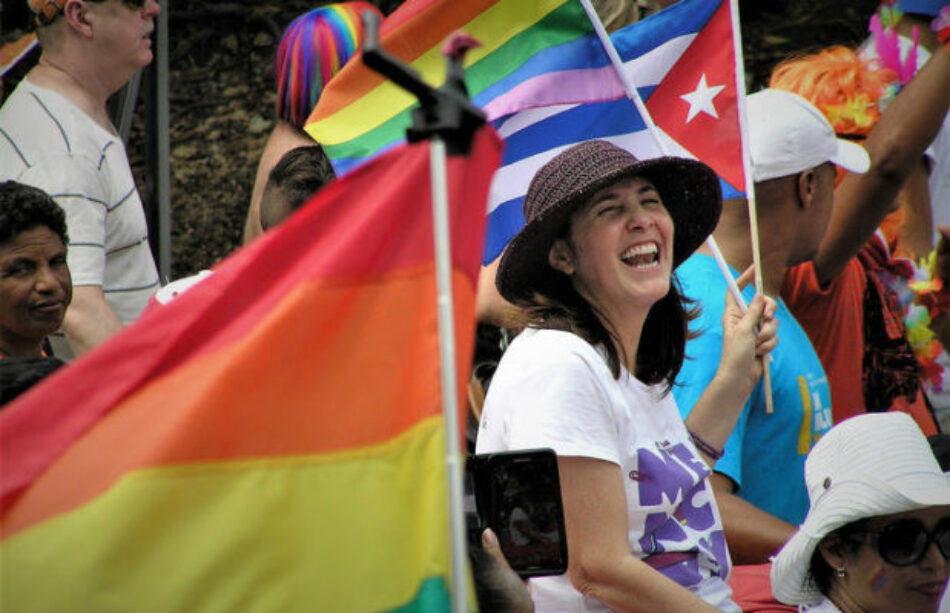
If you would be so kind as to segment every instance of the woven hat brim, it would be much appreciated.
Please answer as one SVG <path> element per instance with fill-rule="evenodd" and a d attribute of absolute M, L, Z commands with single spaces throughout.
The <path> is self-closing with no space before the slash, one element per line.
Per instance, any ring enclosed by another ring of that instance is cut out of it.
<path fill-rule="evenodd" d="M 713 231 L 719 219 L 722 203 L 721 189 L 718 177 L 714 171 L 703 163 L 685 158 L 661 157 L 637 162 L 608 174 L 587 186 L 585 190 L 529 222 L 509 243 L 502 256 L 496 276 L 496 286 L 505 299 L 516 304 L 529 299 L 534 292 L 548 293 L 563 282 L 563 275 L 548 265 L 548 253 L 558 234 L 575 210 L 597 191 L 624 177 L 643 176 L 656 186 L 662 200 L 674 223 L 674 268 L 687 259 Z"/>
<path fill-rule="evenodd" d="M 773 595 L 782 603 L 809 605 L 819 602 L 824 596 L 816 588 L 809 575 L 809 568 L 814 551 L 820 541 L 834 530 L 860 519 L 909 511 L 934 506 L 950 505 L 950 476 L 930 473 L 904 476 L 897 487 L 881 482 L 849 482 L 838 485 L 818 500 L 800 528 L 789 540 L 774 559 L 770 577 Z"/>

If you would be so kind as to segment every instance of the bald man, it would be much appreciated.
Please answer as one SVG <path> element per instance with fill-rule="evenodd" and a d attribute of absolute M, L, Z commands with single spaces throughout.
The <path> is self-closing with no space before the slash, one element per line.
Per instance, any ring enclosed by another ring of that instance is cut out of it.
<path fill-rule="evenodd" d="M 43 189 L 66 211 L 69 237 L 69 265 L 76 288 L 62 327 L 70 345 L 57 344 L 57 354 L 67 351 L 77 354 L 94 347 L 137 318 L 161 283 L 148 244 L 144 211 L 122 141 L 107 114 L 106 102 L 139 70 L 153 60 L 151 37 L 160 5 L 154 0 L 27 0 L 35 16 L 42 52 L 38 64 L 29 72 L 0 109 L 0 180 L 11 179 Z"/>

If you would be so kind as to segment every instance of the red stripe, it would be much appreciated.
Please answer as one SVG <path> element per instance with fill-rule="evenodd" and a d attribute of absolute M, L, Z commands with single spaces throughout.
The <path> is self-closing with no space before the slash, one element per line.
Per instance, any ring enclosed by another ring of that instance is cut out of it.
<path fill-rule="evenodd" d="M 315 281 L 346 283 L 367 282 L 432 261 L 431 211 L 427 146 L 419 145 L 400 149 L 331 185 L 280 228 L 222 263 L 215 275 L 168 306 L 154 311 L 75 364 L 60 371 L 0 413 L 0 506 L 4 509 L 65 450 L 114 407 L 149 381 L 162 377 L 190 361 L 220 351 L 250 335 L 300 283 Z M 451 158 L 448 164 L 454 261 L 474 288 L 480 259 L 488 186 L 500 156 L 500 141 L 493 131 L 483 130 L 477 138 L 471 158 Z"/>

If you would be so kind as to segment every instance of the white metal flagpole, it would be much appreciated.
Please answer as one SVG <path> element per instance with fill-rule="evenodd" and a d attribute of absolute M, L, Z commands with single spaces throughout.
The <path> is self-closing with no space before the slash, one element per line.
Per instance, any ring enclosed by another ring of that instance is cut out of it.
<path fill-rule="evenodd" d="M 435 251 L 437 306 L 442 407 L 445 425 L 446 469 L 449 503 L 449 521 L 451 552 L 451 580 L 452 610 L 456 613 L 467 613 L 467 559 L 463 501 L 463 465 L 459 443 L 458 388 L 457 384 L 453 294 L 451 280 L 451 256 L 449 235 L 446 143 L 438 136 L 430 138 L 430 169 L 432 193 L 433 228 Z"/>

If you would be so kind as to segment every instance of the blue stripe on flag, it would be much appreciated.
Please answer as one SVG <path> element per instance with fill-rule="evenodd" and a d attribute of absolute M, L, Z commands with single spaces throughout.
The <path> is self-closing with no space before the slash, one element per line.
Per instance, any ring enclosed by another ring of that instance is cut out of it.
<path fill-rule="evenodd" d="M 524 128 L 506 138 L 502 165 L 510 164 L 547 150 L 584 141 L 644 130 L 646 126 L 632 102 L 626 98 L 618 100 L 581 105 L 545 119 Z M 640 92 L 643 97 L 655 88 L 646 88 Z"/>
<path fill-rule="evenodd" d="M 524 196 L 508 201 L 500 205 L 488 215 L 483 254 L 483 264 L 489 264 L 497 258 L 512 237 L 517 234 L 524 224 L 523 210 Z"/>
<path fill-rule="evenodd" d="M 644 53 L 651 50 L 676 37 L 696 33 L 702 29 L 721 5 L 721 1 L 711 2 L 707 0 L 682 0 L 642 20 L 629 25 L 611 34 L 611 38 L 621 59 L 625 62 L 638 57 Z"/>

